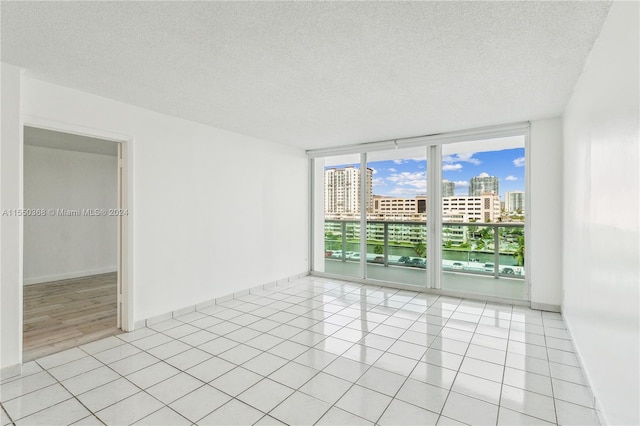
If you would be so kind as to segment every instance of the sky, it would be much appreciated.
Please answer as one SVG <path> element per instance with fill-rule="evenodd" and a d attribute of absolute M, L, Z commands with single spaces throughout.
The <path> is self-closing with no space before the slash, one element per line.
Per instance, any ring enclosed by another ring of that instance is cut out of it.
<path fill-rule="evenodd" d="M 504 201 L 504 194 L 508 191 L 524 191 L 524 175 L 525 171 L 524 162 L 524 148 L 514 148 L 484 152 L 468 152 L 461 154 L 443 155 L 443 178 L 456 183 L 456 195 L 468 195 L 468 188 L 471 178 L 483 173 L 499 177 L 499 186 L 500 198 Z M 368 167 L 373 169 L 373 194 L 378 195 L 383 195 L 405 197 L 411 198 L 418 194 L 426 194 L 426 170 L 427 166 L 425 158 L 397 158 L 393 160 L 380 159 L 376 158 L 368 162 Z"/>

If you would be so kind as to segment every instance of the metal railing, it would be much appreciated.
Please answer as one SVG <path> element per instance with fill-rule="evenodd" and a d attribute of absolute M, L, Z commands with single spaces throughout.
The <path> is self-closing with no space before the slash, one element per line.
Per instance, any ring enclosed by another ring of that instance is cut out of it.
<path fill-rule="evenodd" d="M 477 222 L 442 222 L 442 269 L 448 271 L 501 277 L 524 278 L 525 274 L 524 266 L 525 246 L 524 223 L 514 222 L 481 223 Z M 367 247 L 365 251 L 360 250 L 360 222 L 356 220 L 325 219 L 325 258 L 347 262 L 359 262 L 364 253 L 367 262 L 388 266 L 426 268 L 428 262 L 426 258 L 427 230 L 427 222 L 405 221 L 385 221 L 375 220 L 367 221 L 366 227 L 367 237 Z"/>

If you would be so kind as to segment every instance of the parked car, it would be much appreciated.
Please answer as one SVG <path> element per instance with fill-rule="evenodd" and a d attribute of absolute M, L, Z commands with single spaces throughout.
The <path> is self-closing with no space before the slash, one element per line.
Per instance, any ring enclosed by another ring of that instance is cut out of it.
<path fill-rule="evenodd" d="M 326 250 L 325 253 L 325 257 L 331 257 L 333 253 L 332 251 L 328 250 Z"/>
<path fill-rule="evenodd" d="M 460 262 L 454 262 L 452 265 L 452 269 L 455 269 L 460 270 L 464 269 L 464 265 Z"/>
<path fill-rule="evenodd" d="M 379 256 L 375 257 L 372 261 L 374 263 L 380 263 L 380 264 L 384 263 L 384 259 L 383 256 Z"/>
<path fill-rule="evenodd" d="M 409 263 L 409 265 L 415 267 L 426 268 L 426 262 L 424 259 L 420 258 L 412 258 Z"/>
<path fill-rule="evenodd" d="M 484 271 L 490 272 L 494 272 L 494 264 L 492 263 L 485 263 L 484 266 Z"/>
<path fill-rule="evenodd" d="M 398 260 L 397 262 L 400 263 L 406 263 L 404 264 L 410 263 L 411 259 L 410 257 L 406 256 L 401 256 Z"/>
<path fill-rule="evenodd" d="M 514 269 L 510 267 L 504 267 L 501 272 L 504 274 L 514 275 L 515 273 Z"/>

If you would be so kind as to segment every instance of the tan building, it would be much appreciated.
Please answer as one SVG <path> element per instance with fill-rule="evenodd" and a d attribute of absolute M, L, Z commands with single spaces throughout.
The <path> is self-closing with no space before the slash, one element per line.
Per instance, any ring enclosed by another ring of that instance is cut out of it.
<path fill-rule="evenodd" d="M 346 216 L 359 215 L 360 211 L 360 187 L 361 181 L 359 168 L 350 166 L 340 169 L 334 168 L 326 169 L 324 173 L 324 197 L 325 215 L 331 215 Z M 366 211 L 371 212 L 372 184 L 372 169 L 366 168 Z"/>
<path fill-rule="evenodd" d="M 464 196 L 444 197 L 442 201 L 443 217 L 446 222 L 446 217 L 458 217 L 462 215 L 465 222 L 496 222 L 500 218 L 501 212 L 501 204 L 499 196 L 494 193 L 484 193 L 479 196 Z"/>

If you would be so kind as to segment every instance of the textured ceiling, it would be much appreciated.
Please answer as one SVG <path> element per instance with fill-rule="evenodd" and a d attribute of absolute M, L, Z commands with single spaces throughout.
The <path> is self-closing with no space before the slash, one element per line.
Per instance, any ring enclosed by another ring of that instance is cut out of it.
<path fill-rule="evenodd" d="M 315 148 L 426 134 L 556 116 L 561 114 L 609 10 L 609 2 L 70 2 L 1 2 L 1 60 L 25 68 L 26 75 L 138 106 L 268 140 L 309 148 Z"/>

